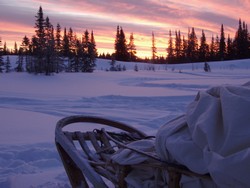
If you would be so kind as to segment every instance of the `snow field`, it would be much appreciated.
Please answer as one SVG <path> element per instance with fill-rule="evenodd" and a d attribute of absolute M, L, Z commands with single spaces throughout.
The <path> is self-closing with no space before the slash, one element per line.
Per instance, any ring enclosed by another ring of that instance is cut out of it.
<path fill-rule="evenodd" d="M 70 187 L 67 177 L 56 150 L 54 143 L 54 130 L 57 121 L 65 116 L 81 114 L 100 116 L 123 122 L 136 127 L 151 135 L 155 134 L 158 128 L 171 119 L 185 112 L 185 108 L 194 98 L 198 91 L 207 89 L 212 86 L 224 84 L 231 84 L 240 85 L 250 81 L 250 60 L 245 60 L 209 63 L 213 72 L 207 73 L 203 71 L 203 67 L 204 63 L 172 65 L 154 65 L 156 71 L 147 71 L 149 64 L 117 62 L 126 65 L 127 71 L 123 72 L 106 72 L 105 70 L 109 67 L 108 60 L 98 59 L 95 73 L 66 73 L 54 74 L 53 76 L 35 75 L 24 73 L 17 73 L 13 72 L 0 74 L 0 117 L 1 121 L 0 142 L 0 187 L 6 188 L 25 187 L 52 187 Z M 94 126 L 90 124 L 76 126 L 86 129 L 92 130 Z M 139 71 L 135 73 L 134 68 L 135 64 L 137 64 Z M 15 62 L 15 57 L 11 57 L 11 63 Z"/>

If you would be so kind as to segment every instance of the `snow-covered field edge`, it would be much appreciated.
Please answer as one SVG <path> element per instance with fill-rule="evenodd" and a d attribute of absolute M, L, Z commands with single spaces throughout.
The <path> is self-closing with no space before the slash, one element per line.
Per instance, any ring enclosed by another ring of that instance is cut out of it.
<path fill-rule="evenodd" d="M 207 89 L 215 85 L 228 84 L 240 85 L 250 81 L 250 60 L 243 60 L 223 62 L 213 62 L 209 63 L 213 72 L 207 73 L 203 70 L 204 63 L 172 65 L 154 65 L 154 72 L 147 67 L 152 65 L 141 63 L 135 63 L 117 62 L 126 65 L 127 72 L 107 72 L 106 70 L 109 66 L 109 60 L 98 59 L 96 70 L 92 74 L 76 73 L 61 73 L 48 76 L 14 72 L 0 74 L 0 113 L 1 120 L 0 143 L 0 187 L 70 187 L 69 183 L 56 150 L 54 143 L 54 130 L 57 121 L 66 116 L 80 114 L 100 116 L 120 121 L 131 125 L 141 129 L 149 134 L 155 134 L 158 128 L 169 120 L 185 112 L 186 107 L 194 98 L 198 91 Z M 11 57 L 12 65 L 15 65 L 15 57 Z M 139 72 L 134 72 L 134 66 L 138 66 Z M 86 125 L 85 129 L 92 129 L 92 125 Z"/>

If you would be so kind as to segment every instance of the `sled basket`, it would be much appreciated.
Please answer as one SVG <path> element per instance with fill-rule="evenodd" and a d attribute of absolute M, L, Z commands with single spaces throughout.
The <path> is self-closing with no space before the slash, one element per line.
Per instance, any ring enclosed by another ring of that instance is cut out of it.
<path fill-rule="evenodd" d="M 57 149 L 62 161 L 72 187 L 110 187 L 110 186 L 122 188 L 127 187 L 125 179 L 127 175 L 135 165 L 132 167 L 129 165 L 121 165 L 116 163 L 111 160 L 111 156 L 119 149 L 124 148 L 130 149 L 143 155 L 146 155 L 156 161 L 152 163 L 141 163 L 137 166 L 158 168 L 162 170 L 166 170 L 168 173 L 168 187 L 173 188 L 180 187 L 179 182 L 182 175 L 184 174 L 188 176 L 194 176 L 198 178 L 210 178 L 209 175 L 200 175 L 189 170 L 184 166 L 166 162 L 161 160 L 155 156 L 152 156 L 142 151 L 131 148 L 126 144 L 143 139 L 147 139 L 152 138 L 141 131 L 126 124 L 104 118 L 89 116 L 69 116 L 58 121 L 55 132 L 55 141 Z M 93 129 L 90 131 L 66 131 L 62 129 L 69 124 L 74 124 L 76 123 L 95 124 L 104 125 L 108 127 L 116 128 L 119 131 L 109 131 L 103 128 L 99 129 Z"/>

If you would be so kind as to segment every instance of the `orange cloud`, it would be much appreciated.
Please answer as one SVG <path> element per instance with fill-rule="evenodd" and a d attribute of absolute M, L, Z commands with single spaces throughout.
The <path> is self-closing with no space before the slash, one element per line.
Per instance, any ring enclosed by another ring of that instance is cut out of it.
<path fill-rule="evenodd" d="M 19 47 L 21 43 L 23 38 L 25 35 L 30 36 L 32 36 L 34 32 L 34 29 L 31 27 L 26 25 L 14 23 L 6 22 L 0 22 L 0 29 L 1 27 L 0 35 L 2 39 L 2 42 L 6 42 L 7 45 L 11 50 L 14 46 L 15 41 Z"/>

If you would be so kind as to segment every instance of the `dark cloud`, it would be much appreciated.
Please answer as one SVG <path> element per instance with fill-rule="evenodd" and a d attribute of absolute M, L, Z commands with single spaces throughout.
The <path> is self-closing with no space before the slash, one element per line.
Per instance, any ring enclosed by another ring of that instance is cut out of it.
<path fill-rule="evenodd" d="M 14 6 L 6 5 L 5 6 L 0 4 L 1 7 L 0 12 L 0 17 L 2 21 L 26 25 L 32 25 L 34 22 L 35 18 L 34 16 L 36 12 L 33 10 L 29 8 L 22 8 Z"/>

